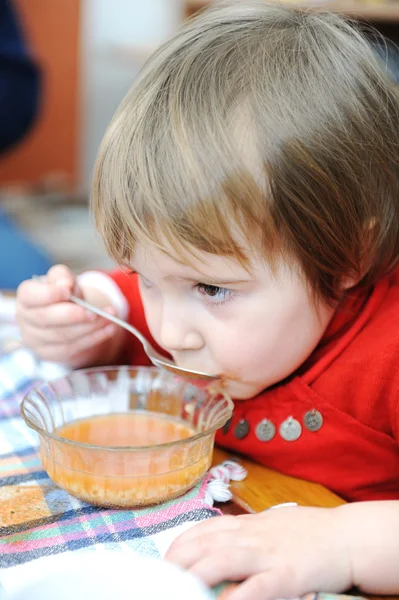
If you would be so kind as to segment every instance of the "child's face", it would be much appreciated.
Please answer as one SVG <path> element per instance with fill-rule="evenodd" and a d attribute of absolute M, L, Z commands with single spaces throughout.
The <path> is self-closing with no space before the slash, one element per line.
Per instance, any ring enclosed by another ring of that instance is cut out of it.
<path fill-rule="evenodd" d="M 204 253 L 199 254 L 202 260 L 192 260 L 193 266 L 182 265 L 155 248 L 139 245 L 135 252 L 133 267 L 138 273 L 146 317 L 151 333 L 159 345 L 172 355 L 178 365 L 190 369 L 216 374 L 224 374 L 229 380 L 226 389 L 236 399 L 248 399 L 293 373 L 309 356 L 323 335 L 335 310 L 321 302 L 317 307 L 298 271 L 282 266 L 273 275 L 262 259 L 250 253 L 251 275 L 235 260 Z"/>

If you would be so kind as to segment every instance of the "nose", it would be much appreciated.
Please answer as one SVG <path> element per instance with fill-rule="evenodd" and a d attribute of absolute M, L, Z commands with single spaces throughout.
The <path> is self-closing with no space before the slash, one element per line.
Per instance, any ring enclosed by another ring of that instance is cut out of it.
<path fill-rule="evenodd" d="M 196 323 L 191 313 L 177 303 L 169 302 L 164 302 L 159 327 L 159 340 L 162 347 L 171 353 L 186 350 L 199 350 L 203 347 L 204 343 L 200 330 L 199 323 Z"/>

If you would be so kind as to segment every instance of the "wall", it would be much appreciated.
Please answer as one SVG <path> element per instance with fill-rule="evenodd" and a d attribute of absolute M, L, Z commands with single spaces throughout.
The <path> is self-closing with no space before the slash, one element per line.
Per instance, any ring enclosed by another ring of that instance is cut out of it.
<path fill-rule="evenodd" d="M 82 92 L 82 143 L 80 180 L 83 187 L 89 189 L 92 170 L 97 151 L 107 125 L 119 104 L 131 85 L 143 61 L 144 55 L 174 33 L 183 16 L 183 4 L 181 0 L 82 0 L 82 51 L 83 55 Z"/>
<path fill-rule="evenodd" d="M 77 182 L 79 169 L 77 156 L 78 140 L 79 64 L 80 24 L 80 0 L 14 0 L 22 18 L 24 27 L 32 49 L 35 53 L 42 67 L 44 80 L 43 99 L 40 116 L 31 132 L 23 142 L 0 160 L 0 183 L 11 182 L 35 182 L 53 173 L 59 173 L 66 178 L 66 183 L 72 186 Z"/>
<path fill-rule="evenodd" d="M 43 104 L 40 116 L 32 131 L 23 142 L 0 161 L 0 183 L 17 181 L 35 182 L 52 173 L 64 174 L 69 185 L 84 191 L 89 190 L 92 170 L 99 145 L 107 125 L 120 102 L 135 78 L 146 54 L 175 32 L 183 17 L 183 0 L 14 0 L 21 13 L 29 40 L 43 68 L 45 81 Z"/>

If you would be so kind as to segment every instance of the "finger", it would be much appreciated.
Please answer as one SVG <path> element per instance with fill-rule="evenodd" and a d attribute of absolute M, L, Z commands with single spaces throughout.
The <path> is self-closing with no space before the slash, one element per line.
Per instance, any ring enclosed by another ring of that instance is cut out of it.
<path fill-rule="evenodd" d="M 259 572 L 261 568 L 260 562 L 256 553 L 247 547 L 226 547 L 222 551 L 218 550 L 210 552 L 188 570 L 211 587 L 225 581 L 241 581 Z"/>
<path fill-rule="evenodd" d="M 234 589 L 228 597 L 228 600 L 274 600 L 278 598 L 293 598 L 301 596 L 309 591 L 295 586 L 295 578 L 289 576 L 289 573 L 278 570 L 271 570 L 251 576 Z"/>
<path fill-rule="evenodd" d="M 70 293 L 67 289 L 38 280 L 27 280 L 20 284 L 17 290 L 17 306 L 19 310 L 21 307 L 33 307 L 46 306 L 55 303 L 65 301 L 69 298 Z"/>
<path fill-rule="evenodd" d="M 115 335 L 117 326 L 111 324 L 95 332 L 89 336 L 87 336 L 73 343 L 63 344 L 50 344 L 38 345 L 37 352 L 42 359 L 55 362 L 69 363 L 88 351 L 88 350 L 97 346 L 101 343 L 111 338 Z"/>
<path fill-rule="evenodd" d="M 80 324 L 97 323 L 106 323 L 106 319 L 102 318 L 87 310 L 71 302 L 60 302 L 49 306 L 32 308 L 28 310 L 21 310 L 20 315 L 25 321 L 33 325 L 43 327 L 72 327 Z M 106 312 L 109 314 L 114 314 L 116 310 L 111 307 L 107 307 Z"/>
<path fill-rule="evenodd" d="M 62 264 L 58 264 L 50 268 L 45 279 L 50 284 L 60 285 L 64 285 L 72 290 L 76 280 L 75 276 L 71 270 L 67 266 Z"/>
<path fill-rule="evenodd" d="M 47 274 L 47 279 L 50 284 L 54 284 L 63 289 L 68 290 L 68 295 L 72 294 L 79 297 L 83 298 L 83 294 L 77 282 L 77 279 L 75 275 L 67 266 L 63 265 L 56 265 L 49 270 Z"/>
<path fill-rule="evenodd" d="M 38 344 L 43 345 L 49 345 L 68 344 L 77 342 L 82 338 L 89 336 L 109 325 L 107 321 L 100 319 L 94 323 L 88 323 L 71 326 L 55 327 L 52 328 L 38 327 L 30 323 L 25 323 L 23 330 L 23 337 L 28 346 L 33 346 Z"/>
<path fill-rule="evenodd" d="M 166 559 L 173 561 L 176 552 L 180 553 L 180 549 L 187 543 L 195 541 L 201 536 L 211 535 L 223 531 L 232 530 L 232 531 L 236 530 L 240 527 L 240 523 L 238 522 L 236 517 L 228 516 L 220 517 L 210 519 L 191 528 L 176 539 L 171 545 L 165 556 Z"/>
<path fill-rule="evenodd" d="M 210 555 L 220 554 L 220 561 L 224 561 L 227 552 L 229 556 L 237 550 L 237 552 L 244 547 L 247 553 L 253 548 L 257 547 L 256 536 L 241 530 L 238 535 L 236 530 L 227 530 L 216 533 L 202 535 L 181 545 L 166 556 L 167 560 L 174 562 L 183 568 L 191 568 Z"/>

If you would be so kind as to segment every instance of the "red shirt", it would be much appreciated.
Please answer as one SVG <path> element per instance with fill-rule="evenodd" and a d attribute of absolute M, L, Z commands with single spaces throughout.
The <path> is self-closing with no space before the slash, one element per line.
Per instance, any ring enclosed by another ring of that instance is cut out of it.
<path fill-rule="evenodd" d="M 395 499 L 399 497 L 399 269 L 391 275 L 380 281 L 370 293 L 358 293 L 347 299 L 337 311 L 320 344 L 302 367 L 287 380 L 266 390 L 253 399 L 235 402 L 234 414 L 228 432 L 218 431 L 216 439 L 218 445 L 246 455 L 267 466 L 287 474 L 322 484 L 347 500 Z M 129 320 L 146 335 L 150 335 L 145 319 L 136 276 L 118 272 L 111 275 L 127 299 L 130 307 Z M 301 425 L 301 435 L 294 441 L 288 441 L 281 436 L 279 428 L 290 416 Z M 140 343 L 130 336 L 129 358 L 130 364 L 150 364 Z M 277 430 L 271 441 L 261 441 L 256 434 L 257 425 L 265 419 L 271 421 Z M 304 424 L 304 416 L 315 409 L 322 416 L 323 424 L 317 431 L 310 431 Z M 245 437 L 237 440 L 237 424 L 244 421 Z"/>

